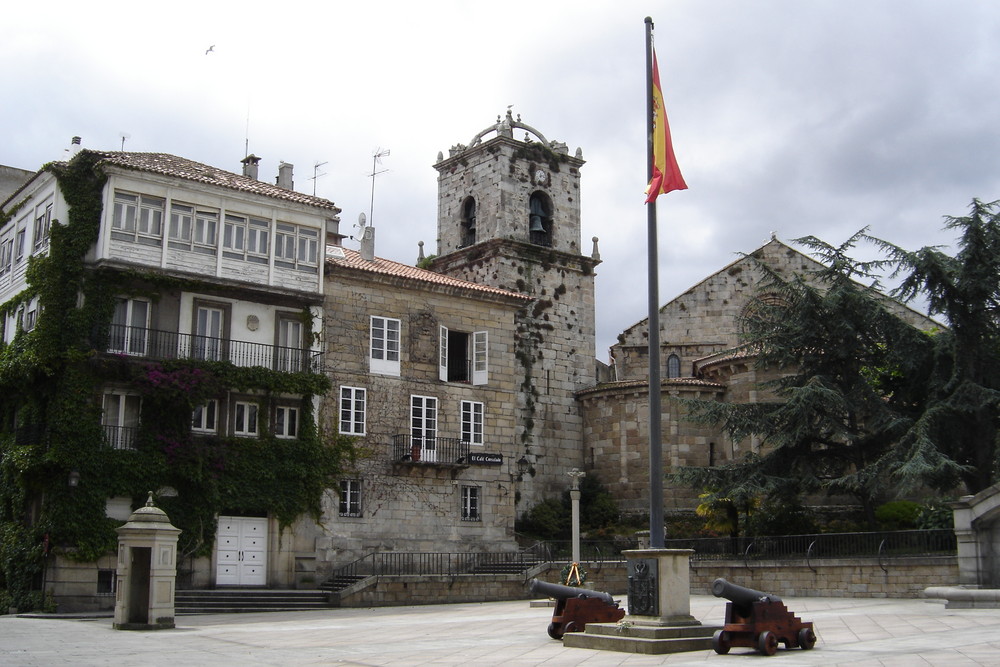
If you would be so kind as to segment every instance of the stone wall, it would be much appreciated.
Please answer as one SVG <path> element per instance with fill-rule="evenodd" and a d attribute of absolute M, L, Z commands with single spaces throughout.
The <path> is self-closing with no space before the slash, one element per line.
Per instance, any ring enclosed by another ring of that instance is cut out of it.
<path fill-rule="evenodd" d="M 755 562 L 750 569 L 742 562 L 721 561 L 691 564 L 690 577 L 691 594 L 711 596 L 711 584 L 719 576 L 738 585 L 776 594 L 785 598 L 803 597 L 860 598 L 921 598 L 926 587 L 946 585 L 957 582 L 958 568 L 955 556 L 891 559 L 884 572 L 877 559 L 848 559 L 840 560 Z M 467 575 L 432 577 L 382 577 L 361 590 L 344 596 L 340 601 L 341 606 L 350 607 L 431 604 L 527 599 L 533 598 L 529 590 L 530 577 L 558 584 L 563 564 L 532 570 L 527 580 L 521 576 L 497 575 L 493 576 Z M 620 597 L 627 594 L 627 571 L 625 562 L 585 563 L 580 564 L 587 573 L 586 587 Z"/>

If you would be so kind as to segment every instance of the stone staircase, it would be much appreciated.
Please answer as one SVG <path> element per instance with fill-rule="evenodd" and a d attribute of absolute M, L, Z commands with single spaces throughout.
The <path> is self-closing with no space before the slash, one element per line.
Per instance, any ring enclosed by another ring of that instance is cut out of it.
<path fill-rule="evenodd" d="M 320 584 L 319 589 L 327 593 L 337 593 L 368 577 L 370 575 L 346 574 L 336 574 Z"/>
<path fill-rule="evenodd" d="M 294 611 L 320 610 L 333 608 L 329 592 L 313 590 L 232 589 L 217 589 L 213 590 L 180 590 L 175 592 L 175 615 Z"/>

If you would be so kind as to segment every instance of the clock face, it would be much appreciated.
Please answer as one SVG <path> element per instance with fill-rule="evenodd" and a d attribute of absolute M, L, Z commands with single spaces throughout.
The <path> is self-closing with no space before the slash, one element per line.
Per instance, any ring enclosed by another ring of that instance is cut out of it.
<path fill-rule="evenodd" d="M 546 184 L 547 180 L 547 173 L 543 170 L 540 169 L 535 172 L 534 179 L 536 184 L 542 185 Z"/>

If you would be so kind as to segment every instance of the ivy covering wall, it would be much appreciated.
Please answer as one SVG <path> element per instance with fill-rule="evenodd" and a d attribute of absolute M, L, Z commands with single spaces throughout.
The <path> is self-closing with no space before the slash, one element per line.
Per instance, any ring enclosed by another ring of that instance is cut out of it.
<path fill-rule="evenodd" d="M 98 238 L 105 181 L 97 153 L 82 151 L 70 163 L 54 163 L 45 168 L 55 176 L 69 209 L 68 220 L 52 224 L 49 254 L 29 258 L 26 289 L 0 306 L 3 316 L 38 295 L 40 307 L 36 327 L 30 332 L 18 331 L 10 343 L 0 346 L 0 608 L 37 606 L 42 598 L 36 591 L 46 559 L 57 553 L 87 563 L 115 549 L 119 522 L 106 517 L 106 499 L 125 495 L 140 505 L 148 492 L 171 486 L 178 495 L 157 499 L 173 524 L 182 530 L 179 546 L 181 555 L 204 556 L 211 554 L 219 512 L 268 512 L 284 528 L 306 513 L 318 518 L 323 493 L 333 486 L 354 454 L 351 438 L 320 432 L 313 410 L 313 397 L 328 392 L 330 381 L 316 373 L 283 373 L 260 367 L 238 367 L 228 362 L 177 360 L 157 362 L 103 353 L 117 295 L 156 298 L 160 290 L 175 289 L 211 293 L 211 284 L 138 271 L 94 270 L 83 259 Z M 277 438 L 267 430 L 268 420 L 262 418 L 259 438 L 191 436 L 193 408 L 233 391 L 252 395 L 266 416 L 277 394 L 301 396 L 298 438 Z M 142 396 L 140 422 L 133 449 L 117 450 L 108 447 L 102 425 L 102 389 L 110 383 Z M 308 330 L 314 324 L 308 307 L 302 316 Z M 68 484 L 71 472 L 78 484 Z"/>

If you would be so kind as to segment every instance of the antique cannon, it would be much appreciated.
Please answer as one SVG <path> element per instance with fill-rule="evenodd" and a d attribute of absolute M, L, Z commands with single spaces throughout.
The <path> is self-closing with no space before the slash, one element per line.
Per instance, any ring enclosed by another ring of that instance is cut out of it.
<path fill-rule="evenodd" d="M 622 619 L 626 613 L 608 593 L 550 583 L 533 579 L 530 586 L 530 593 L 554 598 L 557 602 L 548 629 L 548 635 L 554 639 L 561 639 L 566 632 L 583 632 L 587 623 L 616 622 Z"/>
<path fill-rule="evenodd" d="M 805 650 L 812 649 L 816 641 L 812 622 L 803 622 L 787 610 L 780 597 L 729 583 L 725 579 L 719 578 L 712 583 L 712 591 L 715 596 L 727 599 L 725 626 L 713 634 L 712 646 L 716 653 L 725 654 L 734 646 L 755 648 L 764 655 L 774 655 L 779 642 L 784 643 L 786 648 L 800 647 Z"/>

